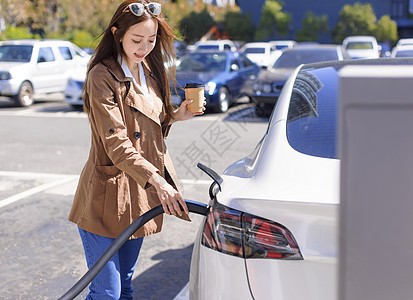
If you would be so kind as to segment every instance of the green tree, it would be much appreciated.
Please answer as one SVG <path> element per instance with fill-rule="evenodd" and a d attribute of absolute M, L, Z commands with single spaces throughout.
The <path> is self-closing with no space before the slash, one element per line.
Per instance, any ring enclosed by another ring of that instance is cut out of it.
<path fill-rule="evenodd" d="M 29 28 L 25 27 L 17 27 L 9 25 L 8 25 L 4 31 L 0 34 L 0 40 L 20 39 L 29 39 L 33 37 L 33 36 L 30 32 Z"/>
<path fill-rule="evenodd" d="M 394 45 L 399 38 L 398 35 L 396 22 L 392 20 L 391 19 L 389 15 L 383 15 L 379 20 L 377 23 L 376 33 L 375 35 L 378 41 L 380 42 L 384 42 L 389 41 Z"/>
<path fill-rule="evenodd" d="M 335 43 L 341 43 L 345 37 L 352 35 L 375 35 L 377 26 L 376 23 L 377 19 L 373 9 L 370 4 L 362 4 L 357 2 L 352 5 L 345 5 L 340 12 L 338 21 L 333 31 L 333 39 Z"/>
<path fill-rule="evenodd" d="M 260 22 L 257 29 L 255 33 L 255 40 L 263 40 L 274 37 L 274 35 L 278 35 L 282 37 L 288 35 L 288 28 L 291 22 L 291 15 L 287 13 L 282 11 L 282 4 L 280 1 L 272 0 L 266 0 L 262 11 L 261 18 Z"/>
<path fill-rule="evenodd" d="M 253 39 L 254 34 L 255 30 L 254 25 L 251 20 L 251 15 L 244 15 L 238 12 L 230 11 L 225 14 L 224 21 L 224 29 L 229 35 L 232 40 L 245 41 L 249 41 Z"/>
<path fill-rule="evenodd" d="M 199 13 L 193 11 L 187 16 L 183 18 L 179 24 L 179 29 L 182 35 L 184 40 L 189 43 L 192 43 L 199 40 L 203 35 L 207 33 L 212 26 L 217 24 L 205 8 L 204 10 Z"/>
<path fill-rule="evenodd" d="M 325 33 L 329 31 L 328 24 L 328 17 L 329 16 L 325 15 L 318 17 L 312 11 L 307 11 L 306 15 L 302 22 L 302 29 L 298 30 L 296 34 L 296 40 L 299 42 L 314 42 L 318 41 L 319 35 L 321 33 Z"/>

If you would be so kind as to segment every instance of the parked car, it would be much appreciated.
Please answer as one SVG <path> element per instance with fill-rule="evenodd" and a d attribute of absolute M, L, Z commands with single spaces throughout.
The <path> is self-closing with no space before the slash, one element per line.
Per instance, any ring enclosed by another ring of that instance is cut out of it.
<path fill-rule="evenodd" d="M 266 133 L 251 154 L 229 165 L 221 176 L 202 166 L 214 180 L 210 190 L 210 211 L 201 224 L 194 244 L 190 269 L 189 300 L 230 299 L 245 300 L 249 299 L 310 300 L 336 300 L 338 296 L 338 233 L 340 166 L 338 151 L 338 115 L 339 107 L 338 78 L 340 70 L 347 65 L 360 64 L 413 64 L 413 59 L 380 59 L 350 60 L 324 62 L 301 66 L 295 69 L 286 83 L 277 105 L 272 113 Z"/>
<path fill-rule="evenodd" d="M 413 57 L 413 43 L 412 45 L 404 44 L 406 45 L 402 45 L 396 46 L 392 49 L 391 56 L 392 57 Z"/>
<path fill-rule="evenodd" d="M 187 82 L 202 82 L 205 86 L 205 94 L 207 105 L 207 110 L 212 109 L 219 112 L 225 112 L 234 101 L 243 96 L 251 96 L 252 90 L 252 85 L 258 74 L 260 69 L 258 65 L 252 62 L 246 57 L 237 52 L 225 51 L 197 51 L 187 54 L 178 59 L 176 70 L 176 78 L 180 86 L 184 87 Z M 172 103 L 178 106 L 185 97 L 183 88 L 178 88 L 178 94 L 174 94 Z"/>
<path fill-rule="evenodd" d="M 364 58 L 380 58 L 380 47 L 375 37 L 371 36 L 349 36 L 344 39 L 342 44 L 349 56 L 355 59 Z"/>
<path fill-rule="evenodd" d="M 403 39 L 399 39 L 396 45 L 397 46 L 412 45 L 413 45 L 413 38 L 401 38 Z"/>
<path fill-rule="evenodd" d="M 278 58 L 281 54 L 283 50 L 277 50 L 276 46 L 271 45 L 270 43 L 264 42 L 251 42 L 245 44 L 241 47 L 240 52 L 242 53 L 252 61 L 258 65 L 263 67 L 267 67 L 273 64 Z"/>
<path fill-rule="evenodd" d="M 71 105 L 74 109 L 79 109 L 83 107 L 83 93 L 82 91 L 85 80 L 86 80 L 87 66 L 82 66 L 77 69 L 73 73 L 68 79 L 64 91 L 64 101 Z"/>
<path fill-rule="evenodd" d="M 220 51 L 237 51 L 237 49 L 233 41 L 224 39 L 225 40 L 213 40 L 199 41 L 195 43 L 194 48 L 195 51 L 203 50 Z"/>
<path fill-rule="evenodd" d="M 68 41 L 58 40 L 13 40 L 9 41 L 0 42 L 0 96 L 12 97 L 16 105 L 21 106 L 28 106 L 32 104 L 35 95 L 50 93 L 63 92 L 68 78 L 78 67 L 88 63 L 90 56 L 75 45 Z"/>
<path fill-rule="evenodd" d="M 277 50 L 285 50 L 287 48 L 292 48 L 296 46 L 297 44 L 297 42 L 293 40 L 276 40 L 274 41 L 270 41 L 269 43 L 274 46 L 275 46 Z"/>
<path fill-rule="evenodd" d="M 351 59 L 340 45 L 304 45 L 284 50 L 282 54 L 274 64 L 274 65 L 266 70 L 261 70 L 253 86 L 252 100 L 256 105 L 256 111 L 257 115 L 262 116 L 269 115 L 277 101 L 286 80 L 296 67 L 301 64 L 333 60 Z"/>

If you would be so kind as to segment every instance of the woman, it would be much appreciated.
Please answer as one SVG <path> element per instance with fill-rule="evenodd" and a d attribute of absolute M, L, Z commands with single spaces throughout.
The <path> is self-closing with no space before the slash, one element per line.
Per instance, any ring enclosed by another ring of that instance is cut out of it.
<path fill-rule="evenodd" d="M 164 141 L 173 122 L 189 119 L 195 115 L 204 113 L 191 113 L 186 109 L 191 100 L 184 100 L 177 110 L 173 109 L 170 100 L 170 82 L 165 65 L 174 61 L 173 41 L 174 37 L 171 28 L 162 17 L 160 4 L 143 0 L 129 0 L 120 4 L 94 53 L 89 65 L 84 90 L 84 109 L 89 118 L 91 129 L 91 147 L 89 157 L 82 172 L 68 220 L 77 223 L 89 269 L 111 243 L 124 229 L 145 212 L 161 204 L 165 212 L 189 220 L 187 207 L 179 190 L 177 178 Z M 161 231 L 162 215 L 146 224 L 131 237 L 113 257 L 91 283 L 87 299 L 132 299 L 131 281 L 141 245 L 143 237 Z M 179 203 L 183 207 L 184 213 L 180 210 Z M 172 81 L 176 80 L 172 74 Z"/>

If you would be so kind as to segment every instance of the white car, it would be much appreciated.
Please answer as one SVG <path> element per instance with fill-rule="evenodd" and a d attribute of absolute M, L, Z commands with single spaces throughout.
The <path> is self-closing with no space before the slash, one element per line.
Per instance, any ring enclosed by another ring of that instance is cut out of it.
<path fill-rule="evenodd" d="M 282 50 L 277 50 L 276 46 L 270 44 L 266 42 L 252 42 L 244 44 L 239 51 L 245 55 L 253 62 L 260 66 L 264 67 L 268 67 L 272 65 L 278 58 L 282 54 Z"/>
<path fill-rule="evenodd" d="M 221 51 L 237 51 L 237 48 L 234 43 L 230 40 L 223 39 L 225 40 L 211 40 L 199 41 L 195 43 L 194 47 L 194 51 L 204 50 Z"/>
<path fill-rule="evenodd" d="M 375 37 L 371 36 L 349 36 L 344 39 L 342 44 L 346 51 L 349 56 L 355 59 L 364 58 L 380 58 L 380 52 L 381 48 L 378 43 Z"/>
<path fill-rule="evenodd" d="M 409 45 L 413 46 L 413 38 L 402 38 L 401 40 L 400 38 L 396 45 L 396 47 L 398 46 L 402 46 Z"/>
<path fill-rule="evenodd" d="M 413 44 L 409 45 L 410 44 L 403 44 L 405 45 L 400 45 L 396 46 L 393 48 L 391 53 L 391 57 L 413 57 Z"/>
<path fill-rule="evenodd" d="M 75 45 L 69 41 L 57 40 L 12 40 L 8 41 L 0 42 L 0 96 L 12 97 L 16 105 L 21 106 L 30 106 L 33 102 L 34 96 L 41 94 L 63 92 L 68 78 L 72 75 L 72 72 L 80 66 L 84 66 L 88 63 L 90 56 Z"/>
<path fill-rule="evenodd" d="M 86 77 L 87 67 L 83 66 L 76 69 L 68 79 L 64 92 L 64 101 L 71 105 L 72 107 L 77 109 L 83 107 L 83 94 L 82 90 Z"/>
<path fill-rule="evenodd" d="M 287 81 L 269 121 L 268 130 L 253 152 L 248 156 L 230 165 L 221 176 L 202 166 L 214 180 L 210 190 L 210 210 L 201 225 L 194 244 L 190 271 L 189 296 L 190 300 L 230 299 L 329 300 L 337 300 L 338 291 L 338 227 L 340 164 L 337 151 L 338 136 L 338 73 L 342 67 L 351 64 L 394 64 L 402 60 L 388 59 L 375 59 L 332 61 L 298 66 Z"/>

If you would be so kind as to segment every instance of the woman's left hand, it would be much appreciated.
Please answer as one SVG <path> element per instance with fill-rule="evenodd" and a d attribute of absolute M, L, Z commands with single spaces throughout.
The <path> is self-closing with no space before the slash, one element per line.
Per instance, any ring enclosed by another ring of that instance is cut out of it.
<path fill-rule="evenodd" d="M 178 121 L 182 121 L 187 120 L 197 115 L 201 115 L 204 114 L 205 109 L 206 101 L 204 101 L 204 106 L 202 110 L 202 112 L 190 112 L 187 107 L 188 104 L 192 103 L 193 100 L 184 100 L 181 104 L 179 108 L 175 111 L 173 118 L 174 123 L 175 122 Z"/>

